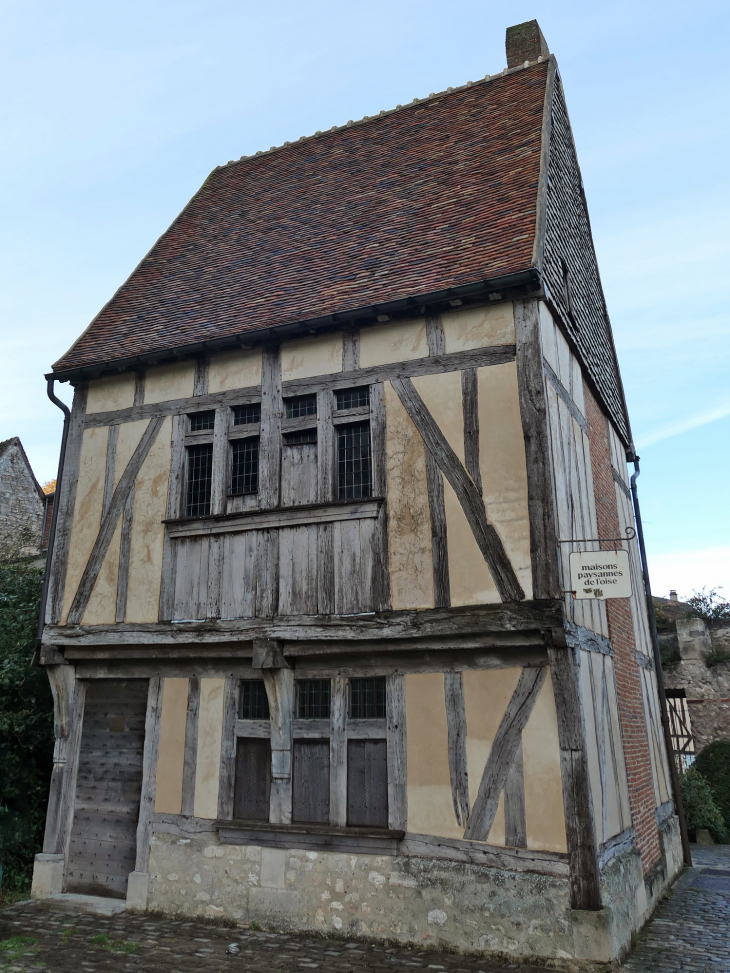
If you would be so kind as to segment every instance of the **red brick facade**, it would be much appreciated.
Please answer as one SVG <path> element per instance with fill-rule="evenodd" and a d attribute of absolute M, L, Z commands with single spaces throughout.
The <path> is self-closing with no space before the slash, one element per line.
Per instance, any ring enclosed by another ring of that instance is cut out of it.
<path fill-rule="evenodd" d="M 655 798 L 640 677 L 636 660 L 636 649 L 630 603 L 625 599 L 606 600 L 609 634 L 614 650 L 614 664 L 631 810 L 637 845 L 641 855 L 644 872 L 649 872 L 661 856 L 656 817 Z M 612 475 L 607 420 L 589 389 L 584 387 L 597 518 L 598 534 L 603 537 L 619 537 L 621 533 L 614 481 Z"/>

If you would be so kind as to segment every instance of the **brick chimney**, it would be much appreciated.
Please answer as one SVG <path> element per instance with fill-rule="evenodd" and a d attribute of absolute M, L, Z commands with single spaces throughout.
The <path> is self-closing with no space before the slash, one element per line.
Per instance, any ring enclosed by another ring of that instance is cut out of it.
<path fill-rule="evenodd" d="M 518 67 L 528 61 L 533 62 L 537 60 L 539 56 L 546 57 L 550 54 L 548 47 L 537 20 L 532 20 L 527 22 L 507 28 L 506 35 L 506 44 L 507 64 L 508 68 Z"/>

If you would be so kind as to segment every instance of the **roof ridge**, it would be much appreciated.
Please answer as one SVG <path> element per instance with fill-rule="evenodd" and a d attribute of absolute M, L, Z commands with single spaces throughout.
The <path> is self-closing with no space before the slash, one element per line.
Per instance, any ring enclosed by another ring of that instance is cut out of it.
<path fill-rule="evenodd" d="M 489 83 L 530 68 L 550 60 L 555 56 L 551 54 L 545 57 L 541 55 L 534 61 L 526 61 L 512 68 L 505 67 L 502 71 L 492 75 L 488 74 L 476 81 L 468 81 L 462 85 L 454 87 L 449 86 L 443 91 L 430 93 L 427 97 L 421 98 L 416 97 L 404 105 L 399 104 L 394 108 L 381 110 L 377 115 L 365 116 L 357 120 L 350 120 L 342 126 L 334 125 L 326 130 L 320 130 L 309 136 L 302 136 L 294 141 L 285 141 L 281 146 L 272 146 L 267 150 L 259 150 L 249 155 L 243 155 L 238 159 L 219 165 L 217 169 L 228 168 L 260 157 L 269 155 L 333 133 L 370 123 L 384 117 L 389 116 L 408 109 L 419 104 L 423 104 L 444 96 L 469 89 L 477 85 Z"/>

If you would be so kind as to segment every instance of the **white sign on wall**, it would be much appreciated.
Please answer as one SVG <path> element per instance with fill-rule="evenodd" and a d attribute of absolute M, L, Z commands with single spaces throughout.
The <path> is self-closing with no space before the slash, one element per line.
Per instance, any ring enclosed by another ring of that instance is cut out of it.
<path fill-rule="evenodd" d="M 571 589 L 577 599 L 589 599 L 630 598 L 632 594 L 628 552 L 623 550 L 611 551 L 579 552 L 570 554 Z"/>

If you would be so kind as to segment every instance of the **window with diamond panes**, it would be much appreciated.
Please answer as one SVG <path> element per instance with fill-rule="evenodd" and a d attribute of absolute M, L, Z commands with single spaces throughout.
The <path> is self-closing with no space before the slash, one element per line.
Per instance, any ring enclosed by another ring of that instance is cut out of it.
<path fill-rule="evenodd" d="M 189 415 L 190 428 L 190 432 L 213 431 L 215 423 L 215 410 L 194 413 Z"/>
<path fill-rule="evenodd" d="M 233 426 L 252 424 L 260 422 L 261 414 L 261 408 L 260 403 L 252 403 L 233 407 Z"/>
<path fill-rule="evenodd" d="M 246 720 L 270 720 L 270 715 L 268 698 L 263 680 L 242 680 L 240 684 L 239 719 Z"/>
<path fill-rule="evenodd" d="M 230 494 L 234 496 L 249 494 L 254 494 L 258 492 L 259 452 L 259 438 L 232 441 L 231 447 L 231 471 Z"/>
<path fill-rule="evenodd" d="M 211 443 L 192 446 L 187 448 L 187 470 L 185 515 L 189 517 L 206 516 L 210 514 L 212 474 L 213 447 Z"/>
<path fill-rule="evenodd" d="M 366 406 L 369 405 L 369 386 L 361 386 L 361 387 L 339 390 L 336 391 L 336 410 L 343 410 Z"/>
<path fill-rule="evenodd" d="M 296 719 L 328 719 L 330 715 L 330 697 L 331 683 L 329 679 L 305 679 L 296 681 Z"/>
<path fill-rule="evenodd" d="M 349 678 L 349 719 L 384 719 L 386 715 L 386 681 L 384 677 L 370 677 L 366 678 Z"/>
<path fill-rule="evenodd" d="M 370 425 L 367 421 L 337 427 L 338 467 L 338 499 L 365 498 L 371 496 L 371 468 Z"/>
<path fill-rule="evenodd" d="M 317 414 L 317 399 L 316 394 L 312 394 L 285 399 L 285 410 L 286 418 L 297 418 Z"/>

